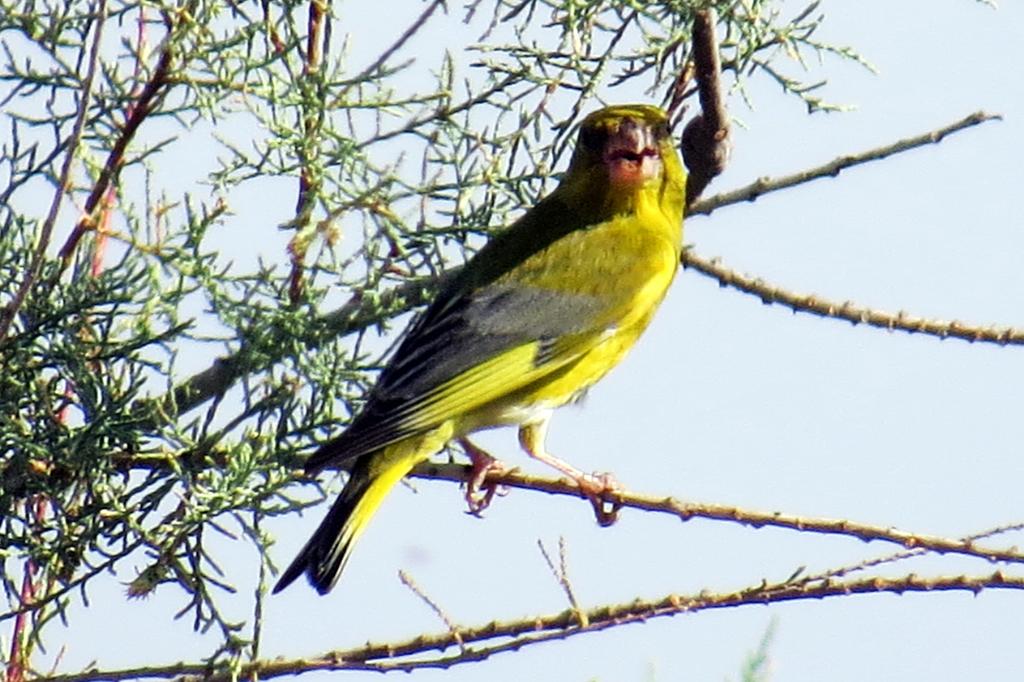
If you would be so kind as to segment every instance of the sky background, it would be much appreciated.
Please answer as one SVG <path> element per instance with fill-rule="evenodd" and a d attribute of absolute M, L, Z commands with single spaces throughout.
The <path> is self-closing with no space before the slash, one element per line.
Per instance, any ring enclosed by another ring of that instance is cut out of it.
<path fill-rule="evenodd" d="M 548 449 L 586 470 L 611 471 L 631 491 L 817 517 L 837 517 L 954 538 L 1020 519 L 1024 472 L 1024 357 L 1018 349 L 880 331 L 772 307 L 695 273 L 681 271 L 661 311 L 633 353 L 576 408 L 563 409 L 553 419 Z M 828 17 L 819 38 L 856 47 L 879 70 L 876 76 L 845 62 L 827 61 L 828 99 L 856 107 L 848 113 L 807 115 L 800 103 L 761 78 L 750 81 L 753 110 L 735 96 L 729 103 L 735 117 L 733 162 L 705 196 L 941 127 L 981 108 L 1005 117 L 926 148 L 687 221 L 685 239 L 698 253 L 791 290 L 920 316 L 1024 327 L 1024 224 L 1019 211 L 1024 146 L 1023 7 L 1012 1 L 995 10 L 971 0 L 823 2 Z M 395 490 L 365 534 L 336 590 L 323 598 L 301 583 L 266 603 L 263 655 L 292 657 L 445 630 L 444 625 L 397 578 L 403 568 L 460 626 L 562 611 L 568 604 L 536 547 L 565 538 L 575 592 L 584 607 L 704 590 L 728 591 L 889 552 L 882 544 L 698 520 L 687 523 L 626 510 L 613 528 L 598 528 L 585 502 L 517 490 L 495 502 L 481 520 L 465 514 L 460 490 L 451 484 L 420 482 Z M 689 614 L 547 644 L 446 671 L 417 671 L 415 680 L 737 680 L 742 660 L 774 622 L 770 679 L 781 681 L 1016 679 L 1021 672 L 1020 631 L 1024 594 L 988 590 L 982 594 L 876 595 Z M 147 601 L 125 601 L 122 574 L 91 591 L 92 609 L 74 609 L 61 667 L 72 671 L 94 661 L 103 668 L 201 658 L 209 647 L 184 621 L 169 620 L 181 605 L 179 595 L 159 592 Z M 252 193 L 238 219 L 262 222 L 266 241 L 225 236 L 225 257 L 283 254 L 277 226 L 293 207 L 293 188 L 285 198 Z M 272 551 L 279 566 L 289 561 L 327 509 L 267 523 L 279 541 Z M 992 569 L 975 560 L 932 558 L 887 570 L 889 575 L 985 573 Z M 517 451 L 514 430 L 499 430 L 479 438 L 494 453 L 530 471 L 548 473 Z M 252 587 L 257 560 L 241 541 L 225 568 L 243 591 Z M 417 50 L 453 44 L 460 36 L 458 13 L 432 23 Z M 352 39 L 354 71 L 392 40 L 356 31 Z M 371 25 L 380 3 L 345 4 L 336 27 Z M 643 99 L 642 92 L 615 90 L 607 102 Z"/>

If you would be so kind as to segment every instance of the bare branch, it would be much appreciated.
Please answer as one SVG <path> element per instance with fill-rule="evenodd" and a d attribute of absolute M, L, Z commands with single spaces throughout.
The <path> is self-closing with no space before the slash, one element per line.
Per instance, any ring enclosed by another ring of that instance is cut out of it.
<path fill-rule="evenodd" d="M 683 156 L 690 173 L 687 179 L 686 195 L 687 205 L 692 204 L 702 193 L 709 183 L 725 169 L 731 152 L 730 126 L 729 117 L 725 107 L 720 80 L 721 68 L 715 28 L 717 21 L 713 8 L 696 13 L 693 28 L 693 55 L 701 112 L 684 129 L 681 142 Z"/>
<path fill-rule="evenodd" d="M 794 311 L 847 321 L 855 325 L 862 324 L 887 330 L 929 335 L 941 338 L 957 338 L 971 343 L 980 342 L 1002 345 L 1024 345 L 1024 330 L 1007 326 L 990 326 L 984 327 L 955 320 L 948 321 L 928 319 L 904 312 L 890 313 L 873 309 L 848 301 L 840 303 L 820 298 L 812 294 L 801 294 L 789 291 L 758 278 L 740 274 L 722 265 L 718 259 L 706 259 L 687 249 L 682 255 L 681 261 L 684 268 L 691 269 L 717 280 L 722 287 L 729 287 L 759 297 L 765 305 L 781 305 Z"/>
<path fill-rule="evenodd" d="M 763 195 L 785 189 L 821 178 L 838 176 L 845 169 L 866 163 L 880 160 L 930 144 L 937 144 L 950 135 L 968 128 L 991 121 L 1002 120 L 1001 116 L 978 111 L 950 125 L 920 135 L 902 139 L 890 144 L 861 152 L 840 157 L 820 166 L 779 178 L 761 178 L 746 186 L 694 202 L 687 215 L 707 215 L 717 209 L 734 204 L 753 201 Z"/>
<path fill-rule="evenodd" d="M 425 669 L 444 669 L 489 658 L 496 654 L 511 651 L 542 642 L 562 639 L 659 618 L 723 608 L 882 593 L 901 595 L 914 592 L 966 591 L 977 594 L 987 589 L 1024 590 L 1024 577 L 1006 575 L 998 571 L 988 575 L 960 575 L 929 578 L 911 575 L 894 578 L 872 577 L 852 581 L 828 580 L 811 583 L 785 581 L 772 584 L 765 582 L 734 592 L 686 595 L 670 594 L 654 600 L 637 599 L 626 603 L 604 605 L 586 611 L 588 625 L 581 627 L 578 615 L 571 609 L 553 614 L 510 621 L 493 621 L 483 625 L 432 635 L 422 635 L 402 642 L 366 645 L 355 649 L 332 651 L 313 657 L 253 662 L 241 665 L 236 669 L 211 672 L 208 663 L 187 663 L 36 677 L 37 682 L 90 682 L 103 680 L 152 679 L 175 679 L 179 682 L 226 682 L 243 677 L 267 679 L 318 671 L 365 670 L 380 672 Z M 461 642 L 467 646 L 458 653 L 446 656 L 443 652 Z M 423 656 L 432 651 L 442 652 L 432 658 Z"/>
<path fill-rule="evenodd" d="M 893 543 L 908 549 L 921 548 L 940 554 L 957 554 L 979 558 L 987 561 L 1024 564 L 1024 553 L 1016 549 L 999 550 L 977 546 L 972 539 L 962 540 L 912 533 L 888 527 L 875 526 L 841 519 L 830 519 L 799 516 L 777 512 L 759 512 L 729 505 L 680 501 L 675 498 L 637 493 L 626 490 L 617 490 L 606 493 L 606 499 L 624 508 L 673 515 L 684 521 L 699 518 L 731 522 L 756 528 L 769 526 L 805 532 L 847 536 L 864 541 L 878 540 Z M 532 475 L 515 470 L 489 472 L 485 483 L 587 499 L 572 481 Z M 430 463 L 417 466 L 412 475 L 418 478 L 462 482 L 468 480 L 470 468 L 459 464 L 439 464 Z"/>

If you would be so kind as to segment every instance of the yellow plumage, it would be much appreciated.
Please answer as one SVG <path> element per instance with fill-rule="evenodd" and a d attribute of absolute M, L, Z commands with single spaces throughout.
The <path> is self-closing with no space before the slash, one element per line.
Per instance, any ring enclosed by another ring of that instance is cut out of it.
<path fill-rule="evenodd" d="M 552 410 L 574 399 L 616 365 L 646 328 L 675 275 L 681 250 L 685 176 L 662 110 L 643 104 L 602 108 L 585 118 L 569 169 L 557 189 L 479 252 L 411 327 L 361 411 L 342 435 L 324 445 L 306 464 L 309 472 L 333 465 L 351 469 L 349 482 L 315 533 L 282 576 L 274 591 L 280 591 L 304 571 L 321 594 L 332 588 L 357 538 L 388 492 L 403 476 L 450 441 L 482 428 L 510 424 L 520 425 L 520 440 L 527 452 L 573 476 L 584 490 L 596 495 L 593 480 L 544 452 L 543 439 Z"/>

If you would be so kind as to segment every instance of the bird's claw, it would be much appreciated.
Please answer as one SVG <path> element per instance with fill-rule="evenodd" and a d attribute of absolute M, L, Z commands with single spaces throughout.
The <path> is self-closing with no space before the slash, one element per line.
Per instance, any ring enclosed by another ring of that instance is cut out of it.
<path fill-rule="evenodd" d="M 489 476 L 507 473 L 512 470 L 506 465 L 485 451 L 469 442 L 464 440 L 462 444 L 471 460 L 471 472 L 466 484 L 465 499 L 467 503 L 469 513 L 478 517 L 490 504 L 495 495 L 506 495 L 509 489 L 495 482 L 490 482 L 486 480 Z"/>
<path fill-rule="evenodd" d="M 467 484 L 465 495 L 469 513 L 478 517 L 490 504 L 495 495 L 504 496 L 509 492 L 508 487 L 493 481 L 487 482 L 486 478 L 492 474 L 503 474 L 512 470 L 498 460 L 489 466 L 474 472 Z"/>
<path fill-rule="evenodd" d="M 583 494 L 592 504 L 598 524 L 603 527 L 610 526 L 617 521 L 622 504 L 617 495 L 623 488 L 614 476 L 609 473 L 595 473 L 593 474 L 586 474 L 576 479 L 576 483 Z"/>

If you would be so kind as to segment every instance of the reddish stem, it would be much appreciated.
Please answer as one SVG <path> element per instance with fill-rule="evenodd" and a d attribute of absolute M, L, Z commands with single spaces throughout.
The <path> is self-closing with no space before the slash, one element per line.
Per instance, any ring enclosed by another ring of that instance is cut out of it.
<path fill-rule="evenodd" d="M 32 615 L 32 610 L 23 610 L 15 617 L 9 660 L 5 675 L 7 682 L 25 682 L 30 650 L 28 643 L 29 626 Z M 20 590 L 20 608 L 35 603 L 38 585 L 36 581 L 37 568 L 33 560 L 29 559 L 25 561 L 25 569 Z M 38 496 L 33 499 L 35 508 L 34 515 L 37 520 L 45 519 L 46 512 L 46 497 Z M 26 509 L 33 501 L 26 501 Z"/>
<path fill-rule="evenodd" d="M 320 124 L 319 119 L 321 113 L 305 107 L 304 132 L 305 156 L 300 174 L 296 212 L 300 219 L 296 225 L 296 233 L 289 248 L 292 267 L 290 276 L 289 297 L 292 304 L 297 304 L 301 298 L 303 287 L 303 270 L 307 247 L 305 237 L 302 233 L 310 221 L 311 205 L 317 190 L 317 183 L 310 168 L 314 147 L 312 143 Z M 312 84 L 322 60 L 327 3 L 323 0 L 312 0 L 309 7 L 308 30 L 304 68 L 304 76 Z"/>
<path fill-rule="evenodd" d="M 172 61 L 171 50 L 168 45 L 161 55 L 156 68 L 151 78 L 146 84 L 135 101 L 128 107 L 126 121 L 85 204 L 84 213 L 58 254 L 65 269 L 85 232 L 94 226 L 96 216 L 94 214 L 101 200 L 114 183 L 124 163 L 126 150 L 140 126 L 157 105 L 167 84 Z"/>

